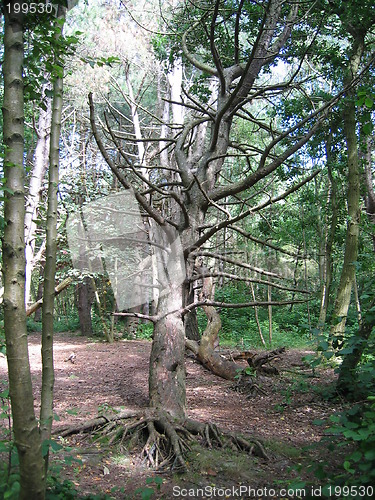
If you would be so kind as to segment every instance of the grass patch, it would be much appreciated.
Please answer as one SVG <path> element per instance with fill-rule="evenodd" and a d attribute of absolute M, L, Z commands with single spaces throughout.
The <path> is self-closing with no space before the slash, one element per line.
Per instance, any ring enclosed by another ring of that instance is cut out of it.
<path fill-rule="evenodd" d="M 281 441 L 267 440 L 265 442 L 265 446 L 268 451 L 271 451 L 277 455 L 280 455 L 288 458 L 294 460 L 302 458 L 303 454 L 303 450 L 287 443 Z"/>

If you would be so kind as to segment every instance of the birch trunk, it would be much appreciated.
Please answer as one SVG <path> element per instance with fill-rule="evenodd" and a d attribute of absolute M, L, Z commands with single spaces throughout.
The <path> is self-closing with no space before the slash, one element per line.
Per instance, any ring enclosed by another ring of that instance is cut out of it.
<path fill-rule="evenodd" d="M 26 307 L 30 302 L 30 293 L 32 272 L 35 265 L 34 255 L 35 253 L 35 239 L 37 226 L 35 220 L 37 216 L 39 207 L 43 182 L 48 167 L 49 155 L 51 115 L 51 98 L 46 98 L 45 103 L 46 107 L 40 109 L 37 131 L 37 142 L 34 155 L 33 166 L 30 179 L 29 192 L 26 204 L 25 227 L 26 259 L 26 273 L 25 296 Z"/>

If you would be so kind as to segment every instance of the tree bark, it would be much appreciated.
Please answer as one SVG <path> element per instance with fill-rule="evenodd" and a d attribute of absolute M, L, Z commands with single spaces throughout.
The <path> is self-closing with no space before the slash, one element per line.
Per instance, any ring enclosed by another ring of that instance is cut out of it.
<path fill-rule="evenodd" d="M 199 361 L 208 369 L 222 378 L 229 380 L 234 380 L 236 376 L 242 371 L 242 367 L 231 361 L 225 360 L 219 353 L 215 351 L 219 344 L 219 339 L 218 335 L 222 325 L 219 313 L 213 306 L 202 306 L 207 318 L 207 325 L 205 330 L 202 335 L 199 346 L 196 342 L 188 342 L 187 345 L 196 354 Z M 203 278 L 203 284 L 201 298 L 209 300 L 213 299 L 213 282 L 212 277 L 204 277 L 206 268 L 198 268 Z"/>
<path fill-rule="evenodd" d="M 374 305 L 373 302 L 364 312 L 359 321 L 359 328 L 356 341 L 352 351 L 347 353 L 344 357 L 339 370 L 339 375 L 337 383 L 337 390 L 342 394 L 346 396 L 352 394 L 356 394 L 358 387 L 357 383 L 358 377 L 357 368 L 367 344 L 367 342 L 375 325 L 375 321 L 372 315 L 371 310 Z M 370 138 L 367 138 L 366 143 L 365 166 L 365 182 L 367 194 L 366 201 L 366 208 L 367 214 L 371 222 L 375 222 L 375 195 L 372 181 L 371 164 L 372 166 L 371 157 L 372 142 Z M 375 231 L 372 236 L 375 253 Z M 367 318 L 367 311 L 369 311 Z"/>
<path fill-rule="evenodd" d="M 186 338 L 191 340 L 198 341 L 200 340 L 200 335 L 197 318 L 196 310 L 195 309 L 186 313 L 183 319 L 185 331 Z M 194 282 L 186 281 L 183 286 L 183 296 L 184 300 L 183 305 L 184 307 L 195 302 L 195 297 Z M 194 271 L 194 263 L 195 259 L 190 260 L 189 258 L 186 264 L 187 268 L 187 275 L 192 275 Z"/>
<path fill-rule="evenodd" d="M 4 214 L 5 225 L 3 243 L 4 309 L 4 326 L 6 342 L 9 384 L 15 443 L 18 451 L 21 488 L 19 498 L 23 500 L 43 500 L 45 495 L 45 476 L 40 433 L 34 410 L 34 402 L 28 352 L 25 304 L 25 256 L 24 233 L 25 203 L 23 158 L 24 154 L 24 108 L 23 85 L 23 59 L 24 55 L 23 34 L 23 15 L 14 13 L 14 4 L 12 0 L 4 10 L 5 19 L 4 28 L 4 61 L 3 65 L 4 85 L 3 116 L 3 134 L 5 150 L 4 167 L 7 191 L 5 191 Z"/>
<path fill-rule="evenodd" d="M 81 334 L 84 336 L 91 336 L 93 332 L 91 313 L 91 308 L 94 301 L 94 292 L 91 283 L 91 279 L 87 277 L 84 277 L 82 282 L 78 284 L 77 289 L 77 293 L 78 297 L 77 304 Z"/>
<path fill-rule="evenodd" d="M 184 419 L 186 415 L 185 358 L 185 333 L 181 313 L 171 311 L 179 311 L 182 304 L 182 286 L 171 286 L 169 293 L 160 297 L 159 302 L 159 319 L 155 322 L 149 372 L 149 388 L 150 406 L 160 411 L 165 411 L 174 418 Z"/>
<path fill-rule="evenodd" d="M 49 169 L 48 200 L 46 232 L 46 259 L 44 271 L 43 301 L 42 310 L 42 345 L 41 349 L 42 359 L 42 377 L 40 423 L 42 442 L 50 441 L 53 418 L 53 399 L 54 377 L 53 348 L 55 284 L 57 244 L 57 221 L 58 211 L 57 194 L 59 179 L 59 148 L 63 99 L 63 78 L 56 74 L 53 86 L 53 99 L 50 140 Z M 63 21 L 60 25 L 60 33 L 55 36 L 60 38 L 64 24 L 66 8 L 60 6 L 58 19 Z M 48 470 L 49 448 L 48 446 L 45 456 L 45 463 L 46 471 Z"/>
<path fill-rule="evenodd" d="M 344 261 L 342 270 L 334 308 L 333 319 L 335 323 L 331 328 L 330 334 L 332 345 L 334 349 L 340 348 L 344 335 L 347 316 L 351 298 L 351 294 L 355 276 L 355 267 L 358 255 L 358 245 L 360 222 L 360 193 L 359 168 L 358 143 L 356 133 L 356 120 L 355 93 L 352 89 L 348 94 L 343 113 L 344 130 L 346 139 L 348 162 L 348 189 L 347 193 L 348 205 L 348 217 L 345 244 L 345 248 Z M 354 41 L 353 48 L 353 52 L 350 59 L 348 72 L 344 84 L 349 85 L 355 77 L 358 71 L 364 48 L 364 41 L 361 35 Z"/>
<path fill-rule="evenodd" d="M 43 182 L 48 167 L 49 155 L 51 117 L 51 98 L 45 97 L 45 109 L 40 108 L 37 132 L 37 142 L 34 155 L 33 166 L 31 173 L 29 187 L 29 191 L 26 204 L 25 227 L 26 259 L 26 273 L 25 296 L 26 308 L 30 302 L 31 277 L 33 269 L 35 265 L 34 257 L 35 251 L 35 235 L 37 227 L 35 220 L 37 216 L 40 201 Z M 50 88 L 49 85 L 44 88 Z"/>
<path fill-rule="evenodd" d="M 329 186 L 329 193 L 327 206 L 331 206 L 331 220 L 329 228 L 326 229 L 327 234 L 322 239 L 323 243 L 322 248 L 322 259 L 321 300 L 319 316 L 317 328 L 321 331 L 323 330 L 326 320 L 329 302 L 333 271 L 333 267 L 332 252 L 338 217 L 338 207 L 335 182 L 332 176 L 331 163 L 332 159 L 330 143 L 326 143 L 326 148 L 328 172 Z"/>
<path fill-rule="evenodd" d="M 375 225 L 375 194 L 373 177 L 372 172 L 372 155 L 373 143 L 374 139 L 371 137 L 366 137 L 365 143 L 366 151 L 364 159 L 365 167 L 365 175 L 366 197 L 366 209 L 367 215 L 371 223 Z M 375 253 L 375 230 L 372 235 L 373 249 Z"/>

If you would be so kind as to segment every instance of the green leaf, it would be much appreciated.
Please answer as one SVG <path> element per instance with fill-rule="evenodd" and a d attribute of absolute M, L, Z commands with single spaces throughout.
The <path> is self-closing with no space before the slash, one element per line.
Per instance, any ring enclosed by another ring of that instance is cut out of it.
<path fill-rule="evenodd" d="M 142 499 L 143 500 L 150 500 L 154 494 L 154 490 L 151 488 L 139 488 L 135 490 L 135 494 L 140 494 Z"/>
<path fill-rule="evenodd" d="M 53 451 L 55 452 L 60 450 L 63 449 L 63 446 L 59 443 L 53 440 L 50 441 L 50 446 Z"/>
<path fill-rule="evenodd" d="M 370 123 L 365 123 L 363 126 L 363 133 L 366 135 L 370 135 L 372 131 L 372 124 Z"/>
<path fill-rule="evenodd" d="M 373 450 L 366 451 L 364 455 L 365 459 L 369 461 L 374 461 L 375 459 L 375 449 L 371 449 Z"/>
<path fill-rule="evenodd" d="M 364 103 L 367 108 L 372 109 L 373 105 L 373 101 L 370 97 L 366 97 L 365 101 Z"/>
<path fill-rule="evenodd" d="M 350 459 L 354 461 L 355 462 L 359 462 L 363 456 L 362 452 L 361 452 L 358 450 L 357 450 L 350 455 Z"/>
<path fill-rule="evenodd" d="M 353 474 L 355 472 L 354 469 L 351 468 L 351 464 L 350 461 L 345 461 L 343 465 L 345 470 L 350 473 Z"/>
<path fill-rule="evenodd" d="M 357 101 L 356 99 L 355 103 L 358 107 L 362 107 L 365 102 L 366 98 L 367 97 L 364 96 L 360 97 Z"/>
<path fill-rule="evenodd" d="M 321 426 L 325 424 L 326 422 L 326 420 L 322 419 L 315 419 L 314 421 L 313 419 L 313 424 L 317 426 Z"/>

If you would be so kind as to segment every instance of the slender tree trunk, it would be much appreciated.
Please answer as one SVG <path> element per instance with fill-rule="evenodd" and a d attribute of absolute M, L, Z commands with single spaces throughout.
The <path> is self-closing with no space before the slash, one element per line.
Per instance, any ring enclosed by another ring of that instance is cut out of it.
<path fill-rule="evenodd" d="M 367 342 L 375 325 L 375 321 L 371 312 L 367 315 L 367 311 L 373 308 L 375 304 L 371 304 L 364 313 L 359 316 L 359 330 L 357 334 L 358 339 L 352 351 L 346 354 L 340 367 L 337 388 L 340 393 L 346 395 L 351 393 L 355 394 L 357 390 L 357 367 L 361 359 L 363 353 L 367 345 Z M 372 181 L 371 166 L 371 141 L 369 137 L 367 140 L 367 148 L 365 158 L 365 181 L 367 193 L 366 204 L 367 214 L 371 222 L 375 222 L 375 195 Z M 374 251 L 375 253 L 375 230 L 373 233 Z"/>
<path fill-rule="evenodd" d="M 332 174 L 330 162 L 330 153 L 328 153 L 329 147 L 327 146 L 328 179 L 330 184 L 329 191 L 329 199 L 327 205 L 330 205 L 332 210 L 330 227 L 328 229 L 328 233 L 325 239 L 323 263 L 323 275 L 321 295 L 321 300 L 319 318 L 317 326 L 319 330 L 323 330 L 326 320 L 329 302 L 333 271 L 333 267 L 332 252 L 338 217 L 338 209 L 336 192 L 336 188 Z"/>
<path fill-rule="evenodd" d="M 63 98 L 63 78 L 56 75 L 53 87 L 53 98 L 50 143 L 49 168 L 48 202 L 46 232 L 46 260 L 44 272 L 43 302 L 42 309 L 42 379 L 41 402 L 40 419 L 42 442 L 50 441 L 53 418 L 53 398 L 54 376 L 53 351 L 53 334 L 55 287 L 56 259 L 57 247 L 57 194 L 59 178 L 59 147 Z M 60 8 L 59 18 L 65 21 L 65 8 Z M 49 454 L 47 450 L 45 457 L 45 466 L 47 472 Z"/>
<path fill-rule="evenodd" d="M 272 346 L 273 323 L 272 312 L 272 305 L 269 305 L 268 307 L 268 311 L 269 331 L 269 345 Z M 272 298 L 272 292 L 271 287 L 272 286 L 268 285 L 267 290 L 267 298 L 268 302 L 271 302 Z"/>
<path fill-rule="evenodd" d="M 34 257 L 35 249 L 35 239 L 37 226 L 35 220 L 37 216 L 41 195 L 43 180 L 48 167 L 51 117 L 51 99 L 46 96 L 45 105 L 45 109 L 40 108 L 37 132 L 37 142 L 34 155 L 33 166 L 30 178 L 29 191 L 26 204 L 25 227 L 26 259 L 26 275 L 25 296 L 26 306 L 29 305 L 30 300 L 31 278 L 33 269 L 35 265 Z"/>
<path fill-rule="evenodd" d="M 3 64 L 4 86 L 3 115 L 3 133 L 5 150 L 4 169 L 7 190 L 5 194 L 4 213 L 5 225 L 3 243 L 4 307 L 4 326 L 6 341 L 9 383 L 15 442 L 19 458 L 21 488 L 19 498 L 23 500 L 43 500 L 45 495 L 45 476 L 40 433 L 34 410 L 34 402 L 28 354 L 25 302 L 25 256 L 24 233 L 25 204 L 23 159 L 24 153 L 24 109 L 23 86 L 23 15 L 10 12 L 5 7 L 4 40 L 4 60 Z M 9 4 L 11 12 L 15 8 L 12 0 Z"/>
<path fill-rule="evenodd" d="M 45 263 L 46 262 L 42 261 L 40 266 L 39 273 L 39 282 L 36 297 L 36 302 L 42 300 L 43 294 L 43 290 L 44 270 Z M 41 322 L 42 317 L 41 314 L 42 313 L 41 308 L 39 308 L 35 311 L 34 320 L 37 322 Z"/>
<path fill-rule="evenodd" d="M 219 343 L 218 335 L 222 326 L 220 316 L 215 307 L 209 306 L 203 306 L 203 309 L 207 317 L 207 325 L 205 330 L 202 335 L 200 344 L 198 348 L 197 355 L 198 358 L 204 366 L 220 377 L 230 380 L 234 380 L 241 368 L 233 362 L 225 359 L 216 352 L 214 351 Z M 213 279 L 210 277 L 204 277 L 203 273 L 203 279 L 202 298 L 209 300 L 214 299 L 213 284 Z"/>
<path fill-rule="evenodd" d="M 200 335 L 197 318 L 196 310 L 195 309 L 186 313 L 183 319 L 185 328 L 185 334 L 188 339 L 196 341 L 199 341 Z M 194 303 L 195 297 L 194 283 L 187 280 L 185 284 L 183 289 L 184 297 L 184 306 Z M 194 264 L 195 258 L 191 261 L 187 261 L 187 275 L 192 276 L 194 268 Z"/>
<path fill-rule="evenodd" d="M 333 348 L 336 349 L 341 346 L 346 324 L 347 314 L 350 303 L 352 289 L 355 276 L 355 264 L 357 260 L 358 252 L 358 245 L 360 221 L 360 193 L 359 170 L 358 143 L 356 133 L 356 116 L 355 99 L 354 90 L 348 93 L 343 114 L 343 118 L 347 149 L 348 163 L 348 217 L 345 247 L 344 261 L 335 303 L 333 319 L 336 323 L 332 326 L 330 334 Z M 354 42 L 353 53 L 350 60 L 348 74 L 344 81 L 346 85 L 350 84 L 358 71 L 364 47 L 363 39 L 361 37 Z"/>
<path fill-rule="evenodd" d="M 259 318 L 258 311 L 258 307 L 256 306 L 255 305 L 254 310 L 255 318 L 258 330 L 259 336 L 263 346 L 266 348 L 266 342 L 265 342 L 260 323 Z M 249 282 L 250 287 L 252 295 L 253 301 L 256 302 L 256 299 L 254 289 L 252 282 Z"/>
<path fill-rule="evenodd" d="M 364 160 L 365 164 L 365 175 L 366 197 L 366 211 L 370 221 L 373 224 L 375 224 L 375 196 L 374 183 L 372 173 L 372 151 L 374 138 L 370 137 L 366 137 L 365 144 L 366 142 L 366 151 Z M 375 230 L 372 235 L 373 247 L 375 253 Z"/>

